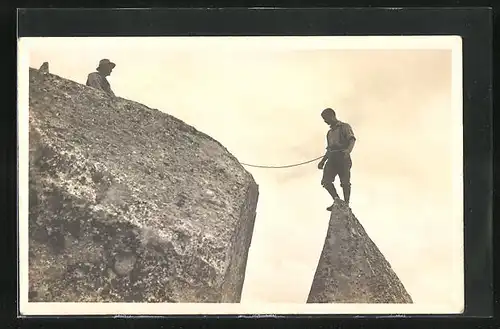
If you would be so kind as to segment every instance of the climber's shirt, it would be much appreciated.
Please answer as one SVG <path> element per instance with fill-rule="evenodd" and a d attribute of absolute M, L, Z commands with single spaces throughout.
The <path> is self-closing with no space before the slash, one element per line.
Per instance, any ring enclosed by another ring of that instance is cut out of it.
<path fill-rule="evenodd" d="M 93 72 L 88 75 L 88 78 L 86 84 L 88 86 L 102 90 L 112 96 L 114 96 L 114 94 L 106 77 L 101 74 L 98 72 Z"/>
<path fill-rule="evenodd" d="M 347 123 L 342 122 L 337 120 L 337 123 L 331 127 L 327 134 L 327 150 L 332 151 L 340 150 L 344 150 L 348 147 L 351 140 L 355 138 L 352 127 Z"/>

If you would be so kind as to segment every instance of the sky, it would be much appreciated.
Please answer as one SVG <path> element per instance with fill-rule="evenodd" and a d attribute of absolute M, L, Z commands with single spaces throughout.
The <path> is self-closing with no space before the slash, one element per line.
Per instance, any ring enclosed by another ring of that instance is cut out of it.
<path fill-rule="evenodd" d="M 305 42 L 266 42 L 265 38 L 228 39 L 191 38 L 30 38 L 29 43 L 29 66 L 36 68 L 48 60 L 51 73 L 82 83 L 102 58 L 108 58 L 117 64 L 109 80 L 116 96 L 136 101 L 175 116 L 218 140 L 242 162 L 260 165 L 285 165 L 309 160 L 324 154 L 327 127 L 319 115 L 325 107 L 335 108 L 339 119 L 351 125 L 357 138 L 353 154 L 351 208 L 369 235 L 387 259 L 416 303 L 458 305 L 462 303 L 462 202 L 459 189 L 461 161 L 461 109 L 452 98 L 452 52 L 442 47 L 383 47 L 378 44 L 370 49 L 363 49 L 363 42 L 351 43 L 346 46 L 320 46 Z M 289 169 L 271 169 L 247 168 L 259 185 L 260 193 L 254 232 L 249 254 L 242 302 L 272 302 L 305 303 L 326 235 L 329 215 L 325 208 L 331 204 L 330 195 L 320 186 L 321 172 L 313 163 Z"/>

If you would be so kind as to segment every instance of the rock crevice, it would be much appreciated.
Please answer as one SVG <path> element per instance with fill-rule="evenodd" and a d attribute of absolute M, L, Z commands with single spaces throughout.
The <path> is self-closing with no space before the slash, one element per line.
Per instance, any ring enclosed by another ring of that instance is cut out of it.
<path fill-rule="evenodd" d="M 120 98 L 112 98 L 99 91 L 60 77 L 30 69 L 29 101 L 30 151 L 29 192 L 29 263 L 30 301 L 61 302 L 239 302 L 244 278 L 248 250 L 251 241 L 258 197 L 258 187 L 253 178 L 220 143 L 178 119 L 135 102 Z"/>

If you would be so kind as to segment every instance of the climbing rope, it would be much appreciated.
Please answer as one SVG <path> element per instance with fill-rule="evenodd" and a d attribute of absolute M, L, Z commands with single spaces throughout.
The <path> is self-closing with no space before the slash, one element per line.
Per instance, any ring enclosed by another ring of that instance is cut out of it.
<path fill-rule="evenodd" d="M 249 167 L 262 168 L 268 168 L 272 169 L 287 168 L 294 167 L 304 165 L 318 160 L 324 157 L 322 156 L 321 156 L 311 160 L 299 163 L 286 165 L 278 166 L 258 165 L 249 164 L 241 162 L 240 161 L 241 164 Z"/>

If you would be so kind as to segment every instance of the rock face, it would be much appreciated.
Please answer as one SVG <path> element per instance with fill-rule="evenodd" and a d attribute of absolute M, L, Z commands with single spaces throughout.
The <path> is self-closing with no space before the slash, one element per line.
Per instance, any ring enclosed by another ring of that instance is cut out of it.
<path fill-rule="evenodd" d="M 413 303 L 411 298 L 389 264 L 355 217 L 349 208 L 344 205 L 339 205 L 332 210 L 328 231 L 324 246 L 307 301 L 309 303 Z"/>
<path fill-rule="evenodd" d="M 54 75 L 30 69 L 29 104 L 30 151 L 29 200 L 29 265 L 30 301 L 55 302 L 239 302 L 243 283 L 248 251 L 252 235 L 258 196 L 258 187 L 253 178 L 221 144 L 174 117 L 129 100 L 110 97 L 99 91 Z"/>

